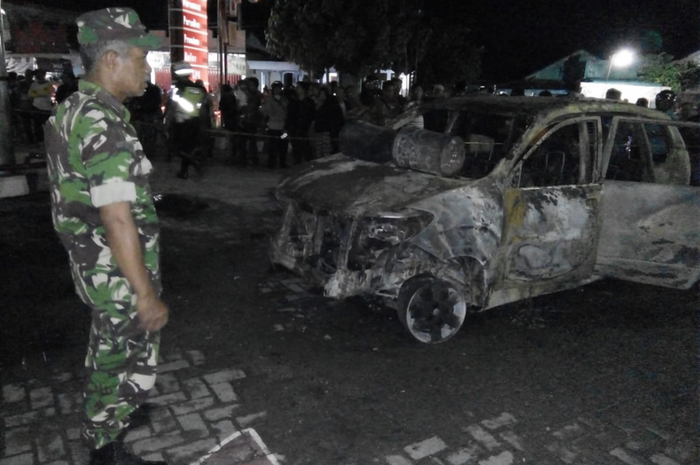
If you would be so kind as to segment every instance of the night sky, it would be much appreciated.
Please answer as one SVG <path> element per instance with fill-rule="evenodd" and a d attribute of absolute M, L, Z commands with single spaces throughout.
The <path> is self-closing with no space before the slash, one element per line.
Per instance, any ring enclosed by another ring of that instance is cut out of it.
<path fill-rule="evenodd" d="M 639 50 L 652 44 L 661 45 L 661 50 L 679 58 L 700 49 L 700 0 L 482 0 L 430 0 L 425 2 L 427 14 L 442 16 L 448 20 L 465 22 L 474 30 L 471 39 L 484 48 L 483 61 L 484 78 L 492 80 L 518 79 L 578 49 L 585 49 L 603 58 L 621 46 L 631 46 Z M 151 29 L 164 29 L 167 25 L 167 0 L 31 0 L 30 2 L 75 10 L 86 11 L 117 4 L 134 7 Z"/>

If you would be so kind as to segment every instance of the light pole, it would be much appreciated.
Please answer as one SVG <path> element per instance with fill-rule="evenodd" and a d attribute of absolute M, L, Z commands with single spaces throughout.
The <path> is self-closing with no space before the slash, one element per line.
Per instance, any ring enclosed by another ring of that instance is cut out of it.
<path fill-rule="evenodd" d="M 0 166 L 5 165 L 10 165 L 15 163 L 12 131 L 11 128 L 11 114 L 9 85 L 5 57 L 5 50 L 4 39 L 5 35 L 4 28 L 4 10 L 2 10 L 2 0 L 0 0 Z"/>
<path fill-rule="evenodd" d="M 628 49 L 622 49 L 615 53 L 611 56 L 609 61 L 609 65 L 606 76 L 606 81 L 609 80 L 610 74 L 613 66 L 620 68 L 624 68 L 630 66 L 634 62 L 635 56 L 634 52 Z"/>

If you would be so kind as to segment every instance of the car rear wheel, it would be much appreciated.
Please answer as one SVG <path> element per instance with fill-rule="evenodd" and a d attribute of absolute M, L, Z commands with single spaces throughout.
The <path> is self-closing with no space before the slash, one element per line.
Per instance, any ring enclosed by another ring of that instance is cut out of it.
<path fill-rule="evenodd" d="M 423 343 L 441 343 L 453 337 L 461 327 L 465 320 L 467 307 L 465 296 L 453 285 L 445 281 L 429 276 L 411 278 L 402 286 L 399 296 L 398 315 L 401 322 L 409 331 L 414 338 Z"/>

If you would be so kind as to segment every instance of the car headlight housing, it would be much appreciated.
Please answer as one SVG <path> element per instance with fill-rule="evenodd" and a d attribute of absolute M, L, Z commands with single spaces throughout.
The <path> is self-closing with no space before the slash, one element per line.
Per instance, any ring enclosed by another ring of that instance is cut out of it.
<path fill-rule="evenodd" d="M 358 270 L 371 268 L 381 254 L 387 249 L 410 240 L 424 230 L 433 220 L 433 214 L 416 210 L 405 210 L 397 213 L 383 213 L 376 216 L 364 218 L 358 224 L 355 237 L 348 258 L 348 268 L 352 270 Z"/>

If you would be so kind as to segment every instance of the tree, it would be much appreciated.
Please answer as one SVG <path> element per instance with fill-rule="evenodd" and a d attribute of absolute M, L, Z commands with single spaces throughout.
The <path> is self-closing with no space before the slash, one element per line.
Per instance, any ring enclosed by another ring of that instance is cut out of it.
<path fill-rule="evenodd" d="M 683 63 L 673 62 L 673 56 L 664 53 L 645 56 L 645 64 L 638 73 L 639 77 L 644 81 L 658 83 L 672 88 L 676 92 L 700 85 L 700 68 L 696 65 L 690 62 Z"/>
<path fill-rule="evenodd" d="M 317 72 L 333 67 L 340 71 L 358 75 L 379 68 L 390 67 L 405 54 L 405 50 L 412 35 L 412 27 L 416 24 L 411 19 L 411 11 L 417 7 L 418 0 L 275 0 L 266 32 L 268 48 L 274 53 L 298 64 L 305 70 Z"/>
<path fill-rule="evenodd" d="M 417 53 L 419 57 L 417 68 L 418 82 L 424 85 L 436 84 L 438 83 L 449 86 L 461 81 L 466 83 L 473 82 L 481 75 L 481 50 L 477 47 L 468 38 L 471 32 L 469 28 L 462 24 L 451 24 L 441 20 L 434 19 L 428 21 L 427 32 L 423 33 L 426 39 L 425 44 Z"/>

